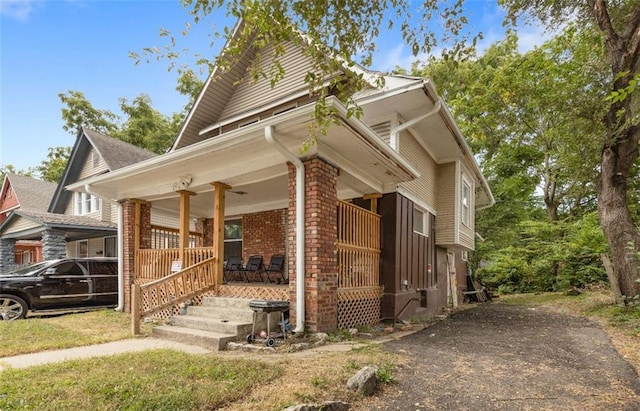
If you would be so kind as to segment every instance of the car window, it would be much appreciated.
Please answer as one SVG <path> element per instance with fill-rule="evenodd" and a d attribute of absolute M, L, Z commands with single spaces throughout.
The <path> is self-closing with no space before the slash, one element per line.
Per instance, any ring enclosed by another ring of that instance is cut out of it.
<path fill-rule="evenodd" d="M 63 262 L 55 267 L 55 275 L 76 275 L 80 276 L 84 275 L 84 272 L 80 266 L 74 262 Z"/>
<path fill-rule="evenodd" d="M 20 267 L 11 271 L 6 274 L 8 275 L 17 276 L 28 275 L 45 267 L 50 265 L 51 261 L 46 261 L 42 262 L 35 263 L 27 266 Z"/>
<path fill-rule="evenodd" d="M 117 263 L 113 262 L 103 262 L 90 262 L 90 275 L 110 275 L 117 276 L 118 272 Z"/>

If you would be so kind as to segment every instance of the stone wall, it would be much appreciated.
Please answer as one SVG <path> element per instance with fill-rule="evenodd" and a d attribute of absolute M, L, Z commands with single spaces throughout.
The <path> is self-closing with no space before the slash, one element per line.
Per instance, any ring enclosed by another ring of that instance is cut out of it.
<path fill-rule="evenodd" d="M 66 257 L 66 241 L 64 235 L 64 231 L 51 229 L 48 229 L 43 232 L 42 236 L 43 258 L 45 260 L 50 260 L 64 258 Z"/>

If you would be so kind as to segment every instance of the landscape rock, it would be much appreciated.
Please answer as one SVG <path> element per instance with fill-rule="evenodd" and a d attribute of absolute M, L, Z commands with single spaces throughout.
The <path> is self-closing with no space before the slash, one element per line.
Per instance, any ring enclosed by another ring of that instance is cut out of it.
<path fill-rule="evenodd" d="M 341 401 L 326 401 L 321 404 L 302 404 L 288 407 L 283 410 L 285 411 L 344 411 L 349 410 L 350 406 L 349 404 Z"/>
<path fill-rule="evenodd" d="M 367 396 L 372 395 L 376 391 L 378 383 L 377 375 L 378 368 L 375 366 L 365 366 L 349 379 L 347 383 L 347 387 L 352 390 L 363 394 Z"/>

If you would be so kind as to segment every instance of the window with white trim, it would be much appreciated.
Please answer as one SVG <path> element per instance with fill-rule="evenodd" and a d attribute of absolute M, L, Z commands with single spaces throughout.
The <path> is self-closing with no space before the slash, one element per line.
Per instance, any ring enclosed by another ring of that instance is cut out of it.
<path fill-rule="evenodd" d="M 83 215 L 91 213 L 100 211 L 101 203 L 100 198 L 96 196 L 86 193 L 82 193 L 76 192 L 74 202 L 74 215 Z"/>
<path fill-rule="evenodd" d="M 117 241 L 116 237 L 105 237 L 104 240 L 104 256 L 107 257 L 117 257 Z"/>
<path fill-rule="evenodd" d="M 84 258 L 88 257 L 88 240 L 81 240 L 83 241 L 78 241 L 76 244 L 77 248 L 76 257 L 79 258 Z"/>
<path fill-rule="evenodd" d="M 470 195 L 471 191 L 470 186 L 467 181 L 463 179 L 462 184 L 461 206 L 462 218 L 462 223 L 467 226 L 470 226 L 470 200 L 471 202 Z"/>
<path fill-rule="evenodd" d="M 225 230 L 224 243 L 224 259 L 227 260 L 233 256 L 238 256 L 242 257 L 242 244 L 243 234 L 242 219 L 226 220 L 224 230 Z"/>
<path fill-rule="evenodd" d="M 413 214 L 413 231 L 417 233 L 421 234 L 428 237 L 428 225 L 429 217 L 428 213 L 424 210 L 414 205 Z"/>

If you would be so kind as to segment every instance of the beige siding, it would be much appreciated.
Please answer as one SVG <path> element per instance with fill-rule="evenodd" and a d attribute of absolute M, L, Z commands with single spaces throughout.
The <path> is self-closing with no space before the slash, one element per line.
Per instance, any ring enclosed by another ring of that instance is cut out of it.
<path fill-rule="evenodd" d="M 285 77 L 276 84 L 275 88 L 271 87 L 270 81 L 271 75 L 267 74 L 266 78 L 260 78 L 255 83 L 249 69 L 244 75 L 241 81 L 236 84 L 232 97 L 220 117 L 220 122 L 225 120 L 281 99 L 305 88 L 304 78 L 311 65 L 310 60 L 296 47 L 290 43 L 284 56 L 278 57 L 285 72 Z M 275 49 L 268 45 L 262 52 L 262 67 L 269 67 L 273 61 L 275 56 Z"/>
<path fill-rule="evenodd" d="M 438 165 L 438 178 L 437 182 L 438 192 L 436 199 L 436 208 L 437 212 L 436 225 L 436 244 L 441 245 L 453 245 L 456 241 L 456 203 L 457 195 L 456 162 L 449 163 Z"/>
<path fill-rule="evenodd" d="M 412 165 L 418 169 L 420 173 L 420 177 L 414 180 L 404 183 L 399 186 L 413 197 L 419 200 L 432 210 L 437 210 L 436 202 L 437 164 L 413 137 L 409 132 L 402 132 L 400 138 L 400 154 L 407 159 Z"/>
<path fill-rule="evenodd" d="M 102 217 L 102 212 L 100 211 L 95 211 L 97 212 L 88 213 L 83 215 L 83 217 L 88 217 L 96 220 L 101 221 Z M 102 208 L 102 205 L 101 206 Z"/>
<path fill-rule="evenodd" d="M 110 217 L 108 221 L 112 222 L 113 223 L 117 223 L 118 221 L 118 215 L 119 211 L 118 206 L 116 203 L 112 202 L 110 202 Z"/>
<path fill-rule="evenodd" d="M 462 215 L 463 211 L 461 202 L 458 202 L 459 214 L 459 244 L 469 249 L 474 249 L 475 217 L 475 181 L 471 172 L 468 168 L 463 165 L 461 168 L 461 172 L 459 185 L 460 189 L 460 199 L 462 199 L 462 182 L 466 181 L 470 188 L 470 202 L 469 206 L 470 212 L 469 221 L 469 225 L 464 225 Z"/>
<path fill-rule="evenodd" d="M 73 241 L 75 242 L 68 242 L 66 245 L 66 253 L 67 257 L 72 258 L 78 257 L 77 256 L 77 248 L 76 244 L 77 242 Z"/>
<path fill-rule="evenodd" d="M 72 193 L 70 200 L 67 203 L 64 213 L 66 215 L 74 215 L 75 199 L 75 193 Z"/>
<path fill-rule="evenodd" d="M 88 254 L 89 257 L 102 256 L 104 252 L 104 238 L 96 238 L 94 239 L 89 239 Z"/>
<path fill-rule="evenodd" d="M 101 174 L 108 171 L 107 165 L 100 155 L 98 154 L 96 150 L 92 148 L 88 153 L 87 157 L 85 160 L 79 176 L 78 181 L 97 174 Z M 94 165 L 93 161 L 94 153 L 98 155 L 97 164 Z"/>
<path fill-rule="evenodd" d="M 19 217 L 5 229 L 4 232 L 6 234 L 16 233 L 21 231 L 31 229 L 39 226 L 40 225 L 30 220 L 26 219 L 22 217 Z"/>
<path fill-rule="evenodd" d="M 174 212 L 158 209 L 154 209 L 152 206 L 151 211 L 151 224 L 165 227 L 174 228 L 179 228 L 179 216 L 178 212 Z M 193 231 L 195 230 L 195 223 L 194 219 L 190 219 L 190 230 Z"/>
<path fill-rule="evenodd" d="M 388 144 L 390 144 L 390 135 L 391 123 L 390 121 L 386 121 L 372 126 L 370 127 Z"/>

